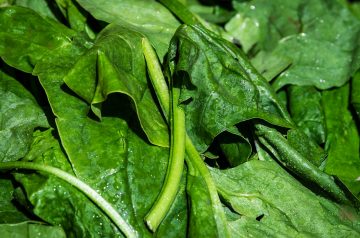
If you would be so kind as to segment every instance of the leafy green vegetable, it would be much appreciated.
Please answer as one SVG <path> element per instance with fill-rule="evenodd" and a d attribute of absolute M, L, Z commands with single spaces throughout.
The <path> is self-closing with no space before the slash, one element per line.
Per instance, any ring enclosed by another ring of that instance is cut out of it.
<path fill-rule="evenodd" d="M 66 236 L 64 232 L 61 228 L 62 227 L 49 226 L 41 224 L 35 223 L 27 223 L 23 222 L 25 223 L 11 224 L 0 224 L 0 231 L 3 237 L 14 238 L 65 238 Z"/>
<path fill-rule="evenodd" d="M 135 28 L 135 30 L 142 33 L 147 36 L 154 46 L 161 59 L 167 51 L 170 40 L 179 24 L 175 17 L 169 12 L 159 3 L 153 0 L 119 0 L 76 0 L 79 4 L 97 19 L 110 23 L 116 22 L 120 25 Z"/>
<path fill-rule="evenodd" d="M 0 236 L 13 237 L 286 237 L 358 237 L 360 233 L 360 194 L 359 117 L 360 23 L 357 4 L 343 0 L 248 1 L 148 0 L 95 1 L 91 0 L 0 0 L 0 179 Z"/>
<path fill-rule="evenodd" d="M 325 128 L 325 117 L 321 103 L 321 93 L 317 91 L 314 87 L 306 87 L 292 86 L 288 88 L 289 94 L 289 107 L 292 118 L 299 128 L 307 134 L 311 138 L 319 144 L 321 144 L 325 142 L 326 133 Z M 304 107 L 307 110 L 303 110 Z"/>
<path fill-rule="evenodd" d="M 328 154 L 328 158 L 326 162 L 325 171 L 330 174 L 338 176 L 349 188 L 356 196 L 360 196 L 360 183 L 358 180 L 360 173 L 359 146 L 359 134 L 352 116 L 348 110 L 349 84 L 348 84 L 338 89 L 323 92 L 323 102 L 326 121 L 326 125 L 328 132 L 325 148 Z"/>
<path fill-rule="evenodd" d="M 287 84 L 306 85 L 311 85 L 321 89 L 327 89 L 336 86 L 340 86 L 347 82 L 349 78 L 359 66 L 358 54 L 360 27 L 360 22 L 355 19 L 354 15 L 338 1 L 313 0 L 279 1 L 256 0 L 243 3 L 234 2 L 234 6 L 239 13 L 229 22 L 228 31 L 244 45 L 246 52 L 255 45 L 261 50 L 292 59 L 292 65 L 277 78 L 275 88 L 279 88 Z"/>
<path fill-rule="evenodd" d="M 0 119 L 1 123 L 0 126 L 0 160 L 3 162 L 17 160 L 25 156 L 29 149 L 32 139 L 32 133 L 35 128 L 39 127 L 43 127 L 45 128 L 49 126 L 45 115 L 42 110 L 38 105 L 34 98 L 20 83 L 3 71 L 0 71 Z"/>
<path fill-rule="evenodd" d="M 186 124 L 189 135 L 193 140 L 199 151 L 204 151 L 214 138 L 220 133 L 240 122 L 254 118 L 260 118 L 274 124 L 284 126 L 292 126 L 287 120 L 287 116 L 285 111 L 277 101 L 272 90 L 261 76 L 248 70 L 245 61 L 234 46 L 203 28 L 195 26 L 182 26 L 176 33 L 170 45 L 169 60 L 168 64 L 174 64 L 174 70 L 173 74 L 182 86 L 180 100 L 185 104 Z"/>
<path fill-rule="evenodd" d="M 265 235 L 269 237 L 285 237 L 302 235 L 306 237 L 356 237 L 359 233 L 359 223 L 354 222 L 360 214 L 355 209 L 345 206 L 341 206 L 334 204 L 323 198 L 314 194 L 281 168 L 280 166 L 273 162 L 253 160 L 235 168 L 226 170 L 211 169 L 211 173 L 216 183 L 219 193 L 224 201 L 231 209 L 233 213 L 238 214 L 237 219 L 233 221 L 231 226 L 235 228 L 239 237 L 245 237 L 261 235 Z"/>

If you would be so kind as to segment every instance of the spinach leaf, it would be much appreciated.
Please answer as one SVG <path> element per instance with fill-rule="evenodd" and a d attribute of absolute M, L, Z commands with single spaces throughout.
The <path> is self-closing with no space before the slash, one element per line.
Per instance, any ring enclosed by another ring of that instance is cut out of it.
<path fill-rule="evenodd" d="M 111 93 L 120 93 L 125 94 L 130 97 L 134 105 L 129 105 L 137 112 L 141 126 L 144 130 L 151 143 L 162 146 L 168 146 L 168 128 L 163 117 L 158 107 L 154 101 L 148 82 L 145 61 L 142 52 L 142 41 L 143 35 L 131 29 L 120 26 L 115 24 L 111 24 L 100 33 L 92 48 L 87 51 L 79 60 L 64 79 L 67 85 L 74 91 L 88 102 L 92 104 L 92 109 L 95 114 L 101 118 L 101 105 Z"/>
<path fill-rule="evenodd" d="M 302 178 L 306 181 L 315 184 L 324 191 L 330 195 L 338 202 L 345 204 L 349 204 L 350 200 L 346 197 L 345 193 L 335 182 L 333 178 L 329 175 L 323 172 L 319 169 L 312 163 L 308 160 L 310 159 L 309 154 L 305 157 L 299 152 L 276 130 L 270 127 L 260 124 L 256 124 L 257 134 L 261 143 L 273 154 L 280 163 L 294 173 Z"/>
<path fill-rule="evenodd" d="M 171 43 L 169 54 L 168 64 L 174 68 L 173 75 L 181 86 L 181 95 L 180 99 L 183 103 L 185 108 L 187 132 L 194 142 L 199 151 L 203 152 L 217 135 L 236 124 L 242 121 L 249 120 L 253 118 L 260 118 L 274 124 L 287 127 L 291 126 L 287 114 L 281 105 L 278 103 L 273 91 L 263 78 L 251 67 L 247 60 L 233 45 L 201 27 L 195 26 L 182 26 L 176 33 Z"/>
<path fill-rule="evenodd" d="M 82 32 L 86 32 L 88 36 L 92 39 L 96 38 L 95 37 L 95 34 L 90 25 L 87 23 L 89 14 L 82 9 L 74 0 L 56 0 L 56 3 L 63 15 L 67 20 L 70 27 L 71 28 L 77 31 Z"/>
<path fill-rule="evenodd" d="M 76 33 L 56 22 L 49 19 L 45 19 L 32 10 L 22 7 L 14 6 L 12 7 L 0 8 L 0 54 L 2 58 L 7 64 L 25 72 L 31 73 L 36 63 L 49 51 L 71 42 L 71 39 Z M 8 47 L 10 45 L 13 47 Z"/>
<path fill-rule="evenodd" d="M 234 2 L 234 6 L 239 13 L 235 16 L 228 29 L 236 37 L 240 37 L 240 43 L 244 44 L 246 51 L 256 44 L 258 49 L 292 59 L 292 64 L 287 71 L 280 74 L 274 86 L 278 89 L 287 84 L 306 85 L 311 85 L 321 89 L 325 89 L 342 85 L 348 81 L 350 76 L 359 68 L 359 45 L 360 23 L 347 8 L 338 1 L 312 0 L 282 1 L 273 1 L 255 0 L 243 3 Z M 238 28 L 241 32 L 236 32 Z"/>
<path fill-rule="evenodd" d="M 358 197 L 360 196 L 360 183 L 358 179 L 360 172 L 359 141 L 359 134 L 351 114 L 348 110 L 349 88 L 349 83 L 340 88 L 322 92 L 324 110 L 326 121 L 327 135 L 325 148 L 328 154 L 328 157 L 326 162 L 325 171 L 330 174 L 338 176 L 348 187 L 352 193 Z"/>
<path fill-rule="evenodd" d="M 61 225 L 69 237 L 93 237 L 99 235 L 101 236 L 115 234 L 115 229 L 111 224 L 107 217 L 84 195 L 68 184 L 53 176 L 41 175 L 34 173 L 28 174 L 15 174 L 16 180 L 21 183 L 26 192 L 27 197 L 33 206 L 32 211 L 39 217 L 53 225 Z M 34 134 L 34 140 L 30 151 L 24 159 L 26 161 L 31 161 L 35 163 L 46 164 L 60 168 L 65 171 L 72 173 L 72 169 L 66 157 L 63 153 L 58 141 L 52 135 L 51 129 L 43 132 L 36 131 Z"/>
<path fill-rule="evenodd" d="M 325 117 L 321 102 L 321 93 L 313 87 L 290 86 L 288 89 L 289 97 L 289 110 L 292 118 L 299 128 L 301 130 L 307 135 L 319 144 L 324 144 L 326 135 L 325 122 Z"/>
<path fill-rule="evenodd" d="M 66 236 L 64 232 L 61 227 L 51 226 L 45 225 L 40 223 L 28 222 L 22 222 L 24 223 L 12 224 L 0 224 L 0 231 L 3 237 L 12 238 L 66 238 Z"/>
<path fill-rule="evenodd" d="M 110 23 L 116 22 L 120 25 L 133 28 L 137 31 L 142 33 L 147 36 L 155 48 L 160 58 L 163 58 L 167 50 L 171 38 L 179 24 L 175 17 L 159 3 L 153 0 L 110 0 L 76 0 L 79 4 L 97 19 Z"/>
<path fill-rule="evenodd" d="M 55 14 L 53 10 L 52 10 L 55 6 L 54 4 L 46 0 L 15 0 L 14 5 L 25 7 L 33 10 L 42 16 L 50 18 L 56 21 L 58 20 L 58 19 L 56 15 L 56 11 Z"/>
<path fill-rule="evenodd" d="M 252 160 L 232 169 L 222 170 L 211 168 L 211 174 L 215 181 L 220 195 L 224 202 L 238 217 L 233 218 L 230 224 L 237 237 L 261 236 L 278 237 L 300 236 L 309 237 L 354 237 L 358 236 L 360 231 L 359 222 L 360 217 L 358 211 L 350 207 L 339 205 L 324 198 L 316 195 L 306 188 L 286 172 L 275 162 Z"/>
<path fill-rule="evenodd" d="M 1 189 L 0 192 L 0 224 L 12 224 L 24 222 L 29 220 L 29 219 L 21 209 L 20 209 L 18 204 L 14 203 L 15 198 L 14 193 L 15 185 L 14 187 L 13 182 L 11 176 L 1 175 L 0 180 Z"/>
<path fill-rule="evenodd" d="M 28 91 L 15 79 L 2 70 L 0 70 L 0 122 L 0 159 L 2 162 L 11 161 L 15 161 L 25 156 L 29 149 L 29 147 L 32 141 L 32 134 L 34 129 L 40 127 L 46 128 L 49 127 L 46 116 L 29 91 Z"/>

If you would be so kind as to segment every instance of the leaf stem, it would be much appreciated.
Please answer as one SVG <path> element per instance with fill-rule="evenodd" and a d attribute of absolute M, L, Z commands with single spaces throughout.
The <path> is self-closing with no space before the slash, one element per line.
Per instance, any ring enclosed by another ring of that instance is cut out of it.
<path fill-rule="evenodd" d="M 185 148 L 185 115 L 183 109 L 177 106 L 178 98 L 178 93 L 173 93 L 173 106 L 171 115 L 172 131 L 172 141 L 170 149 L 170 156 L 168 168 L 165 180 L 164 185 L 157 200 L 154 204 L 152 208 L 145 218 L 145 220 L 149 228 L 154 232 L 160 224 L 163 219 L 166 215 L 175 199 L 177 192 L 178 192 L 182 175 L 184 166 Z"/>
<path fill-rule="evenodd" d="M 20 169 L 41 171 L 55 176 L 67 182 L 79 190 L 83 193 L 99 207 L 102 209 L 102 210 L 114 223 L 126 237 L 133 238 L 138 237 L 137 233 L 134 228 L 125 221 L 116 210 L 112 207 L 110 203 L 105 200 L 104 198 L 88 185 L 80 180 L 74 176 L 60 169 L 53 167 L 45 165 L 28 162 L 4 162 L 0 164 L 0 170 L 16 169 Z"/>
<path fill-rule="evenodd" d="M 294 149 L 280 133 L 274 129 L 260 124 L 256 124 L 256 133 L 260 141 L 267 149 L 271 151 L 280 163 L 294 173 L 316 184 L 321 188 L 328 193 L 339 202 L 344 203 L 348 203 L 349 201 L 345 194 L 339 187 L 331 176 L 322 171 L 301 155 L 298 151 Z"/>
<path fill-rule="evenodd" d="M 184 152 L 183 145 L 185 148 L 188 168 L 191 173 L 199 173 L 204 179 L 208 188 L 212 205 L 214 206 L 216 215 L 219 216 L 221 221 L 226 221 L 225 215 L 222 209 L 220 200 L 217 194 L 217 189 L 209 171 L 192 142 L 190 138 L 186 133 L 185 124 L 185 115 L 183 109 L 179 108 L 177 104 L 180 93 L 180 88 L 172 87 L 172 114 L 174 114 L 173 121 L 170 120 L 174 134 L 171 145 L 170 160 L 170 164 L 168 169 L 164 187 L 158 199 L 145 219 L 147 224 L 152 231 L 155 231 L 157 227 L 165 216 L 173 200 L 167 199 L 166 195 L 174 199 L 176 195 L 180 181 L 183 168 L 184 158 Z M 150 44 L 145 38 L 143 44 L 144 54 L 149 68 L 149 75 L 163 110 L 166 112 L 170 111 L 170 104 L 168 99 L 158 95 L 168 95 L 170 94 L 155 53 Z M 226 224 L 218 224 L 218 229 L 221 230 L 229 237 L 229 233 L 226 228 Z M 165 193 L 166 189 L 170 194 Z M 168 185 L 170 188 L 166 188 Z"/>
<path fill-rule="evenodd" d="M 169 91 L 159 63 L 156 54 L 148 40 L 145 37 L 142 42 L 144 55 L 148 68 L 151 81 L 166 117 L 170 117 L 170 121 L 171 136 L 170 155 L 169 162 L 164 184 L 158 197 L 153 206 L 145 218 L 145 222 L 151 231 L 155 232 L 159 225 L 166 215 L 174 201 L 179 188 L 184 166 L 185 148 L 185 119 L 184 110 L 177 106 L 180 93 L 180 89 L 173 88 L 172 93 L 171 109 L 170 106 L 170 100 Z"/>
<path fill-rule="evenodd" d="M 161 66 L 158 60 L 158 58 L 155 51 L 147 38 L 143 38 L 142 41 L 142 47 L 148 70 L 151 81 L 158 99 L 160 102 L 161 107 L 165 115 L 166 119 L 168 119 L 169 115 L 170 97 L 169 90 L 166 81 L 162 72 Z"/>

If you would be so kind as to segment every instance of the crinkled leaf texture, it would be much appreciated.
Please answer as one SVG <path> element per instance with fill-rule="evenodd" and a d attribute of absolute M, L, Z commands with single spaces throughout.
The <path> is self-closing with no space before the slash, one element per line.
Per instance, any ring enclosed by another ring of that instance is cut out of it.
<path fill-rule="evenodd" d="M 185 107 L 187 131 L 200 152 L 204 151 L 217 135 L 240 122 L 255 118 L 259 118 L 279 126 L 291 127 L 291 123 L 285 110 L 278 101 L 275 94 L 265 79 L 260 76 L 250 64 L 246 58 L 234 45 L 199 26 L 183 26 L 178 29 L 171 43 L 168 59 L 168 63 L 173 70 L 172 74 L 181 89 L 181 100 Z"/>

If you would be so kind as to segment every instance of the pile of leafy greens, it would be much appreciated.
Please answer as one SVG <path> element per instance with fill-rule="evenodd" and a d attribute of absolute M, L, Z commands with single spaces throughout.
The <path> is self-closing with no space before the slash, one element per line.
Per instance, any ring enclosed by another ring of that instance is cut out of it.
<path fill-rule="evenodd" d="M 360 237 L 360 160 L 359 156 L 360 74 L 360 3 L 341 0 L 235 0 L 229 1 L 167 0 L 0 0 L 0 231 L 1 237 L 225 237 Z"/>

